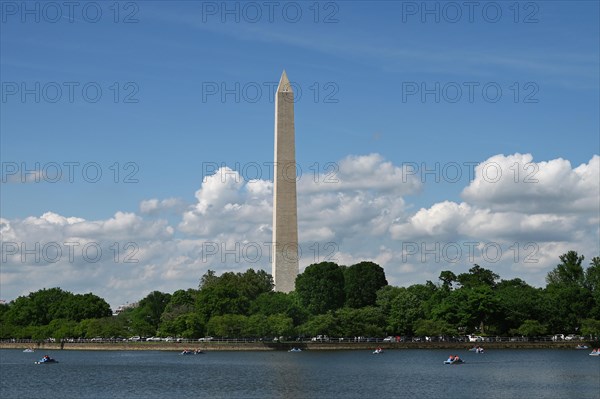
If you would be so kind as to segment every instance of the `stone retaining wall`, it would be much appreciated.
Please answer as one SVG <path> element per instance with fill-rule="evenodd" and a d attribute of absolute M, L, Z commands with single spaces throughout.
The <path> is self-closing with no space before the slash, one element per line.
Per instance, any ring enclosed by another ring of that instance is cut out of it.
<path fill-rule="evenodd" d="M 145 350 L 180 351 L 187 349 L 199 349 L 207 351 L 254 351 L 277 350 L 288 350 L 295 346 L 306 350 L 372 350 L 378 347 L 388 350 L 395 349 L 468 349 L 474 345 L 473 343 L 443 342 L 418 342 L 396 343 L 317 343 L 313 342 L 307 343 L 298 343 L 294 342 L 284 343 L 237 343 L 215 342 L 181 343 L 147 342 L 99 343 L 40 343 L 36 344 L 18 343 L 5 343 L 0 343 L 0 349 L 24 349 L 30 347 L 42 350 Z M 576 343 L 570 342 L 492 342 L 479 344 L 486 349 L 575 349 Z"/>

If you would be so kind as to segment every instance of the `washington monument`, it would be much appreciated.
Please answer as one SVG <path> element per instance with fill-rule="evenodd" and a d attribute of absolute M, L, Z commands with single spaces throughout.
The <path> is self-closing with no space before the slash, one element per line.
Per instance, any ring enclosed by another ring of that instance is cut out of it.
<path fill-rule="evenodd" d="M 283 292 L 289 292 L 295 290 L 295 279 L 299 272 L 298 257 L 298 239 L 297 216 L 295 145 L 294 110 L 294 94 L 287 76 L 284 70 L 279 83 L 275 98 L 275 132 L 273 208 L 272 272 L 276 291 Z"/>

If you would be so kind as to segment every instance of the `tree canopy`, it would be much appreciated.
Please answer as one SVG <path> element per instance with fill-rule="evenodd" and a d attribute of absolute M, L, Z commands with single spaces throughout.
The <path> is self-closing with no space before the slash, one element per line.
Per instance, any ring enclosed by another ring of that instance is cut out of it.
<path fill-rule="evenodd" d="M 283 337 L 325 335 L 346 337 L 395 335 L 424 336 L 479 334 L 528 336 L 577 333 L 600 337 L 600 257 L 593 257 L 586 269 L 583 255 L 570 251 L 559 257 L 560 262 L 547 274 L 547 287 L 537 289 L 518 278 L 503 280 L 495 272 L 475 264 L 464 274 L 442 269 L 437 284 L 430 281 L 405 287 L 389 286 L 383 268 L 372 262 L 362 262 L 348 266 L 325 262 L 310 265 L 296 278 L 296 291 L 289 293 L 273 292 L 273 278 L 263 270 L 248 269 L 243 272 L 226 272 L 219 275 L 209 269 L 200 279 L 197 289 L 178 290 L 171 294 L 154 290 L 132 307 L 114 317 L 106 300 L 91 293 L 76 294 L 57 288 L 42 289 L 0 306 L 0 338 L 12 338 L 127 337 L 131 335 L 194 338 L 210 335 L 224 337 Z"/>

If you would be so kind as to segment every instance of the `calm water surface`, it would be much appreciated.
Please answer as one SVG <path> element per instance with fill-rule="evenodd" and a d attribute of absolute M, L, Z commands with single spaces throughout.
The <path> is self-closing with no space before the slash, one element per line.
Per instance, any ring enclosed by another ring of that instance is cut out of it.
<path fill-rule="evenodd" d="M 133 351 L 47 351 L 49 355 L 59 360 L 59 364 L 37 365 L 33 363 L 47 352 L 24 353 L 19 350 L 0 350 L 0 398 L 19 398 L 277 398 L 512 398 L 600 398 L 600 358 L 588 356 L 589 350 L 498 350 L 479 355 L 465 350 L 459 353 L 467 363 L 453 366 L 442 364 L 451 350 L 390 350 L 381 355 L 374 355 L 367 351 L 304 352 L 298 353 L 276 352 L 209 352 L 202 355 L 182 356 L 175 352 Z"/>

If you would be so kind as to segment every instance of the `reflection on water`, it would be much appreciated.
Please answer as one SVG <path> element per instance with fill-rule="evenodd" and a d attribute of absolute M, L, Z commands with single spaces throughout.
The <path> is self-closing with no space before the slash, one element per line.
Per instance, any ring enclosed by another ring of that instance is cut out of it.
<path fill-rule="evenodd" d="M 587 351 L 567 350 L 499 350 L 478 354 L 464 350 L 458 354 L 467 362 L 461 365 L 442 365 L 450 352 L 442 350 L 390 350 L 381 355 L 373 355 L 371 351 L 289 352 L 210 352 L 200 355 L 182 356 L 177 352 L 134 351 L 127 352 L 65 351 L 48 351 L 49 355 L 59 360 L 60 364 L 36 365 L 32 363 L 46 353 L 24 353 L 19 350 L 0 350 L 0 397 L 5 398 L 181 398 L 383 398 L 400 397 L 433 398 L 600 398 L 600 358 L 588 356 Z"/>

